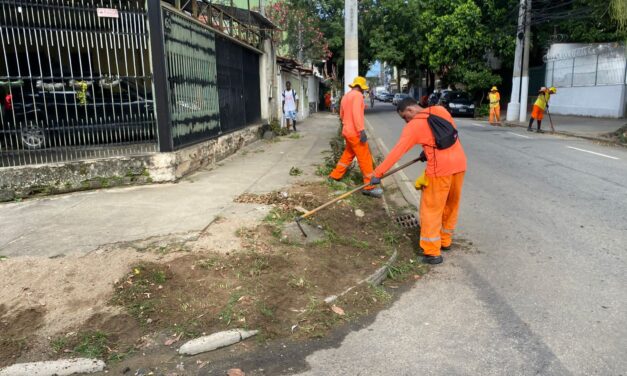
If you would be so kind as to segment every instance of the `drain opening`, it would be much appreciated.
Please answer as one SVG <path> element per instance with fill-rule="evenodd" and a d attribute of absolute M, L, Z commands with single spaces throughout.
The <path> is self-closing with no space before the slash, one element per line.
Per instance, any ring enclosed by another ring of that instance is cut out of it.
<path fill-rule="evenodd" d="M 400 227 L 408 229 L 413 228 L 418 228 L 419 226 L 419 220 L 416 216 L 415 214 L 405 214 L 407 215 L 402 215 L 397 217 L 394 219 L 397 225 L 401 226 Z"/>

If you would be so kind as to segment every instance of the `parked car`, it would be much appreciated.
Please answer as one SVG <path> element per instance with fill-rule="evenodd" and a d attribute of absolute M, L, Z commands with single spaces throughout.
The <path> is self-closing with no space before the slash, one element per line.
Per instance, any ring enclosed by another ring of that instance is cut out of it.
<path fill-rule="evenodd" d="M 392 102 L 394 97 L 394 94 L 388 93 L 386 93 L 383 97 L 382 101 L 385 102 Z"/>
<path fill-rule="evenodd" d="M 466 92 L 454 91 L 447 91 L 442 94 L 439 100 L 439 104 L 446 108 L 453 116 L 459 115 L 474 116 L 475 106 L 470 95 Z"/>
<path fill-rule="evenodd" d="M 377 92 L 375 98 L 380 101 L 385 101 L 385 98 L 389 93 L 385 91 L 379 91 L 381 92 Z"/>
<path fill-rule="evenodd" d="M 153 101 L 143 97 L 144 91 L 128 81 L 118 78 L 104 78 L 94 81 L 65 80 L 57 78 L 46 80 L 25 80 L 2 91 L 2 109 L 0 115 L 0 141 L 5 149 L 37 149 L 73 145 L 92 145 L 133 141 L 143 141 L 154 140 L 154 127 L 150 125 L 153 121 Z"/>
<path fill-rule="evenodd" d="M 409 94 L 403 93 L 396 93 L 393 98 L 392 103 L 396 106 L 398 106 L 399 102 L 406 98 L 410 98 Z"/>

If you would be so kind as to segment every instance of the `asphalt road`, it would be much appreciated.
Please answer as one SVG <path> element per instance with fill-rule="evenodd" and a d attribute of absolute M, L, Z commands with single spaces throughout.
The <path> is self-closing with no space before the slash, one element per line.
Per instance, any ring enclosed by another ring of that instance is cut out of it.
<path fill-rule="evenodd" d="M 458 119 L 460 137 L 469 159 L 457 236 L 474 243 L 471 251 L 452 250 L 427 278 L 419 281 L 389 309 L 380 313 L 372 324 L 347 336 L 337 348 L 319 350 L 306 358 L 310 369 L 305 375 L 627 375 L 627 149 L 600 145 L 579 139 L 529 133 L 521 128 L 499 128 L 469 119 Z M 378 104 L 366 117 L 387 148 L 392 148 L 404 124 L 389 105 Z M 406 170 L 408 178 L 415 179 L 421 172 L 422 166 Z M 419 156 L 420 148 L 415 148 L 405 160 Z"/>

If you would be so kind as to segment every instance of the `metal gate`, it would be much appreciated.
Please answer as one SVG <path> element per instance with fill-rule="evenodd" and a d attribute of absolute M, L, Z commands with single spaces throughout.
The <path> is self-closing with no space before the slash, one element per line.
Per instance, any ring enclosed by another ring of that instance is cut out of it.
<path fill-rule="evenodd" d="M 216 36 L 216 50 L 218 73 L 218 88 L 220 107 L 220 120 L 222 132 L 230 132 L 254 123 L 260 120 L 261 116 L 259 63 L 259 56 L 254 52 L 221 36 Z"/>
<path fill-rule="evenodd" d="M 145 0 L 0 0 L 0 148 L 0 166 L 7 166 L 64 161 L 75 159 L 137 153 L 156 150 L 154 111 Z"/>
<path fill-rule="evenodd" d="M 220 119 L 218 101 L 215 42 L 215 33 L 208 28 L 169 8 L 163 8 L 163 15 L 166 57 L 167 61 L 168 89 L 173 145 L 176 149 L 209 139 L 220 134 Z"/>

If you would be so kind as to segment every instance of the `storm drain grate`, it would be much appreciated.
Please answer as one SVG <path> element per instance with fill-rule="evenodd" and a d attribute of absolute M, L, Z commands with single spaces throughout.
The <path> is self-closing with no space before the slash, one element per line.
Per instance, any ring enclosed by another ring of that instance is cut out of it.
<path fill-rule="evenodd" d="M 395 220 L 396 224 L 403 228 L 418 228 L 419 226 L 419 220 L 416 216 L 415 214 L 405 214 L 407 215 L 402 215 L 395 218 Z"/>

